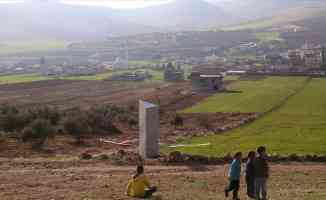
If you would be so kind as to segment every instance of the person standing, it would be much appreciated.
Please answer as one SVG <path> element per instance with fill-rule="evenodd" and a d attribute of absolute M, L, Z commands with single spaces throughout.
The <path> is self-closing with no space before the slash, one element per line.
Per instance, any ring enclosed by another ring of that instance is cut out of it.
<path fill-rule="evenodd" d="M 229 174 L 229 184 L 225 190 L 225 197 L 227 197 L 229 196 L 229 192 L 233 191 L 233 200 L 239 200 L 238 193 L 240 185 L 241 166 L 242 153 L 241 152 L 237 152 L 235 155 L 230 167 Z"/>
<path fill-rule="evenodd" d="M 246 164 L 245 178 L 247 187 L 247 194 L 249 198 L 255 199 L 255 168 L 254 164 L 256 156 L 256 155 L 254 151 L 252 151 L 248 153 L 248 156 Z"/>
<path fill-rule="evenodd" d="M 266 148 L 263 146 L 261 146 L 257 148 L 258 155 L 257 159 L 256 157 L 254 168 L 255 166 L 255 185 L 256 199 L 259 200 L 267 200 L 267 181 L 269 177 L 269 167 L 268 160 L 266 152 Z"/>

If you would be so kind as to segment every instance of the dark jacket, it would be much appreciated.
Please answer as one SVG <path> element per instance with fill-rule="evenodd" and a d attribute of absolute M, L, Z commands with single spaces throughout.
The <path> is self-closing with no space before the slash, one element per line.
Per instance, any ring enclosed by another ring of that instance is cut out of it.
<path fill-rule="evenodd" d="M 248 159 L 246 163 L 246 171 L 245 171 L 247 179 L 248 178 L 254 178 L 255 176 L 255 169 L 254 160 L 250 159 Z"/>
<path fill-rule="evenodd" d="M 268 178 L 269 176 L 269 167 L 268 163 L 267 158 L 259 157 L 257 158 L 256 159 L 254 163 L 255 172 L 253 173 L 255 173 L 255 177 L 258 178 Z"/>

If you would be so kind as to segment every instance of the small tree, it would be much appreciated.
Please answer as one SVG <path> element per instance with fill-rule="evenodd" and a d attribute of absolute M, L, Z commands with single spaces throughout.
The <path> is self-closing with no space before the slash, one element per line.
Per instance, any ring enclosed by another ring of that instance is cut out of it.
<path fill-rule="evenodd" d="M 63 125 L 64 129 L 68 134 L 72 135 L 75 139 L 77 144 L 81 144 L 82 142 L 82 136 L 87 133 L 88 128 L 85 122 L 78 117 L 68 117 L 64 120 Z"/>
<path fill-rule="evenodd" d="M 35 141 L 34 145 L 32 145 L 36 148 L 43 148 L 44 145 L 48 138 L 52 136 L 53 130 L 53 129 L 49 120 L 41 119 L 35 119 L 30 125 L 24 129 L 23 134 L 24 132 L 23 141 L 27 141 L 31 139 Z"/>
<path fill-rule="evenodd" d="M 27 115 L 22 112 L 16 112 L 10 111 L 4 114 L 0 114 L 0 130 L 2 130 L 6 132 L 11 132 L 18 131 L 22 130 L 25 126 L 29 124 L 31 120 Z"/>
<path fill-rule="evenodd" d="M 175 127 L 176 128 L 182 126 L 183 126 L 184 122 L 184 121 L 181 115 L 177 113 L 176 114 L 172 122 L 172 123 Z"/>
<path fill-rule="evenodd" d="M 42 118 L 48 120 L 49 120 L 52 125 L 57 125 L 59 122 L 62 116 L 62 114 L 57 108 L 53 108 L 46 106 L 42 106 L 44 107 L 36 107 L 28 109 L 27 111 L 31 119 Z"/>
<path fill-rule="evenodd" d="M 135 118 L 131 117 L 128 119 L 128 123 L 129 127 L 133 128 L 133 127 L 137 126 L 138 122 Z"/>

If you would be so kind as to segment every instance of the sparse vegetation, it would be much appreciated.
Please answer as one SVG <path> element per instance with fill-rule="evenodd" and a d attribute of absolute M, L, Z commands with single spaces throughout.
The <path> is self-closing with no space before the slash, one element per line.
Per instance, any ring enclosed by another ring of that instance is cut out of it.
<path fill-rule="evenodd" d="M 39 149 L 43 148 L 44 145 L 47 139 L 53 135 L 53 131 L 54 131 L 49 120 L 43 119 L 36 119 L 27 127 L 26 128 L 23 133 L 24 133 L 23 138 L 24 141 L 33 140 L 34 144 L 33 145 L 34 148 Z"/>
<path fill-rule="evenodd" d="M 171 123 L 176 127 L 174 128 L 181 127 L 182 127 L 184 123 L 183 117 L 178 113 L 176 113 L 174 118 L 172 122 Z"/>
<path fill-rule="evenodd" d="M 83 135 L 90 134 L 96 135 L 101 134 L 112 134 L 122 132 L 113 123 L 118 122 L 125 123 L 132 127 L 136 125 L 137 121 L 134 115 L 129 113 L 126 109 L 110 105 L 106 105 L 94 106 L 87 110 L 82 110 L 78 107 L 64 111 L 61 111 L 54 107 L 40 106 L 36 106 L 29 108 L 21 108 L 5 104 L 5 105 L 0 106 L 0 130 L 9 133 L 18 133 L 21 137 L 23 142 L 33 141 L 36 147 L 42 148 L 45 142 L 49 136 L 57 134 L 62 130 L 61 127 L 69 134 L 75 138 L 77 143 L 81 143 Z"/>
<path fill-rule="evenodd" d="M 83 135 L 87 134 L 88 132 L 88 127 L 85 120 L 83 119 L 79 116 L 70 116 L 65 119 L 63 123 L 64 130 L 75 138 L 77 144 L 81 144 Z"/>

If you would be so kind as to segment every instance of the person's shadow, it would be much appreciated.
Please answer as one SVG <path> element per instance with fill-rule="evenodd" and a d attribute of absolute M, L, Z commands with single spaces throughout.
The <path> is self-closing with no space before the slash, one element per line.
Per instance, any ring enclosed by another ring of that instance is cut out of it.
<path fill-rule="evenodd" d="M 162 200 L 162 199 L 161 195 L 154 195 L 149 199 L 152 200 Z"/>

